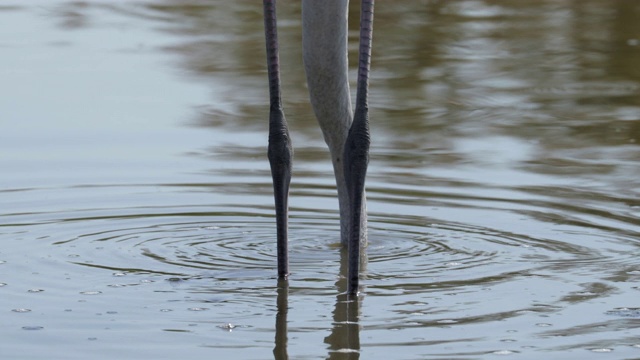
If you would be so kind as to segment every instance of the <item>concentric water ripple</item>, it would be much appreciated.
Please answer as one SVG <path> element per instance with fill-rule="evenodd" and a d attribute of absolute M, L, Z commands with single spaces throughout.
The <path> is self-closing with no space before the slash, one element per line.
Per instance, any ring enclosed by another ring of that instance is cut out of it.
<path fill-rule="evenodd" d="M 30 221 L 55 226 L 55 234 L 36 236 L 51 242 L 58 253 L 70 263 L 124 273 L 161 275 L 166 277 L 224 279 L 248 282 L 273 280 L 275 273 L 275 250 L 273 217 L 269 206 L 248 208 L 228 206 L 191 205 L 178 207 L 138 207 L 123 209 L 90 209 L 79 211 L 29 214 Z M 566 231 L 562 240 L 462 223 L 442 221 L 425 216 L 394 215 L 372 211 L 369 218 L 370 238 L 366 260 L 363 266 L 364 292 L 371 295 L 393 291 L 422 288 L 430 291 L 470 284 L 481 287 L 497 283 L 552 276 L 557 278 L 560 272 L 591 274 L 596 271 L 607 273 L 607 277 L 635 278 L 638 262 L 634 255 L 624 252 L 625 244 L 619 242 L 620 238 L 607 233 Z M 290 256 L 293 286 L 310 287 L 326 292 L 340 275 L 340 250 L 337 237 L 337 218 L 335 212 L 293 209 L 291 224 Z M 596 249 L 597 242 L 610 241 L 611 252 Z M 447 194 L 429 193 L 432 200 L 447 199 Z M 13 220 L 19 223 L 21 215 L 16 215 Z M 456 202 L 467 202 L 465 198 L 457 198 Z M 381 196 L 373 190 L 371 196 Z"/>
<path fill-rule="evenodd" d="M 60 227 L 52 244 L 60 251 L 64 252 L 71 263 L 127 273 L 137 273 L 192 277 L 262 279 L 274 279 L 275 250 L 273 217 L 245 209 L 233 209 L 231 215 L 204 211 L 200 206 L 180 208 L 143 208 L 120 210 L 116 209 L 83 211 L 85 216 L 78 218 L 73 214 L 56 213 Z M 363 270 L 365 278 L 394 280 L 397 287 L 402 287 L 402 278 L 423 281 L 434 277 L 463 276 L 465 280 L 474 281 L 473 274 L 480 274 L 484 277 L 500 277 L 503 272 L 525 272 L 534 268 L 528 258 L 541 257 L 552 260 L 558 248 L 523 235 L 503 233 L 496 230 L 455 223 L 431 223 L 422 218 L 382 215 L 373 214 L 370 215 L 370 244 L 367 249 L 367 260 Z M 335 214 L 311 213 L 307 211 L 300 219 L 294 217 L 291 222 L 290 253 L 293 279 L 324 276 L 326 281 L 338 276 L 340 262 L 340 246 L 336 234 L 337 219 Z M 369 286 L 375 289 L 375 280 Z"/>
<path fill-rule="evenodd" d="M 594 339 L 608 329 L 601 324 L 619 318 L 618 331 L 634 330 L 633 312 L 618 310 L 638 308 L 627 294 L 640 279 L 640 265 L 628 227 L 618 234 L 600 225 L 616 217 L 604 212 L 594 215 L 589 204 L 566 211 L 562 201 L 546 198 L 540 202 L 540 194 L 507 194 L 520 200 L 504 201 L 505 194 L 494 197 L 452 196 L 446 188 L 426 192 L 403 185 L 401 189 L 372 187 L 369 192 L 369 241 L 362 269 L 362 324 L 369 340 L 380 346 L 400 346 L 404 344 L 439 346 L 473 344 L 488 353 L 524 352 L 531 338 L 570 337 L 587 332 L 595 341 L 563 342 L 556 347 L 597 348 L 602 345 Z M 132 194 L 139 206 L 104 208 L 88 206 L 67 210 L 58 204 L 42 206 L 40 213 L 7 213 L 0 237 L 20 254 L 0 252 L 0 266 L 13 274 L 27 273 L 36 262 L 39 275 L 22 284 L 18 275 L 0 277 L 4 290 L 53 299 L 50 304 L 63 304 L 66 317 L 81 312 L 88 304 L 101 304 L 101 313 L 113 318 L 127 312 L 127 307 L 146 309 L 137 316 L 152 317 L 165 332 L 194 332 L 193 324 L 237 331 L 267 331 L 273 324 L 259 321 L 276 311 L 276 264 L 275 229 L 270 194 L 255 198 L 260 205 L 225 204 L 199 194 L 196 202 L 188 204 L 186 196 L 181 205 L 164 205 L 151 195 L 151 187 L 141 185 L 136 187 L 94 187 L 87 191 L 126 198 Z M 341 294 L 345 289 L 345 263 L 338 237 L 337 210 L 295 205 L 291 210 L 290 241 L 289 319 L 302 327 L 292 326 L 289 331 L 296 336 L 326 329 L 332 313 L 336 331 L 349 322 L 338 315 L 349 313 Z M 13 302 L 7 310 L 16 316 L 41 313 L 43 305 L 35 298 Z M 307 201 L 323 203 L 334 195 L 324 185 L 308 183 L 305 187 Z M 486 326 L 491 326 L 495 338 L 517 347 L 486 346 Z M 50 326 L 44 321 L 18 321 L 19 327 L 47 330 Z M 592 227 L 578 226 L 561 218 L 588 217 Z M 543 211 L 554 211 L 554 223 L 536 215 Z M 41 189 L 26 197 L 36 199 L 54 190 Z M 459 188 L 460 193 L 473 193 L 474 183 Z M 593 306 L 593 302 L 605 299 L 616 306 Z M 183 185 L 169 185 L 170 193 L 181 193 Z M 187 324 L 166 325 L 167 320 L 176 317 Z M 224 189 L 207 184 L 200 188 L 207 191 Z M 464 329 L 466 336 L 453 335 L 456 329 Z M 269 183 L 254 184 L 258 188 L 269 188 Z M 402 194 L 410 194 L 412 202 L 406 202 Z M 21 256 L 29 261 L 17 263 Z M 556 326 L 560 318 L 565 326 Z"/>

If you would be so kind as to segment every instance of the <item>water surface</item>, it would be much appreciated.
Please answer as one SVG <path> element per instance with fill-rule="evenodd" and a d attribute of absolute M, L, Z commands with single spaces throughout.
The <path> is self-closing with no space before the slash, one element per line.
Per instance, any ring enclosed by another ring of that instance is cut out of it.
<path fill-rule="evenodd" d="M 275 231 L 270 173 L 266 159 L 267 91 L 260 3 L 252 2 L 150 1 L 42 1 L 5 1 L 0 7 L 0 127 L 0 355 L 4 358 L 238 358 L 488 359 L 502 356 L 525 359 L 640 358 L 640 66 L 640 4 L 634 1 L 380 1 L 377 5 L 371 86 L 372 155 L 367 183 L 370 237 L 359 302 L 345 300 L 344 256 L 339 245 L 337 203 L 330 160 L 308 102 L 301 60 L 299 4 L 282 2 L 279 9 L 285 109 L 296 150 L 291 197 L 291 280 L 287 283 L 275 280 Z M 355 14 L 350 25 L 352 40 L 358 34 Z"/>

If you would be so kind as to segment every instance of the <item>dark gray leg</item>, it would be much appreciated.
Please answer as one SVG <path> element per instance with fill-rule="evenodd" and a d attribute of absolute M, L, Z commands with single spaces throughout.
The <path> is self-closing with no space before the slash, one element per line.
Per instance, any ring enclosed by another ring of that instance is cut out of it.
<path fill-rule="evenodd" d="M 370 138 L 368 110 L 368 81 L 370 69 L 374 0 L 363 0 L 361 7 L 359 57 L 356 105 L 354 117 L 344 148 L 344 172 L 351 205 L 351 216 L 348 247 L 349 264 L 348 279 L 348 294 L 356 295 L 358 291 L 359 280 L 360 242 L 362 229 L 360 220 L 363 209 L 364 189 L 366 175 L 369 159 Z"/>
<path fill-rule="evenodd" d="M 264 16 L 270 99 L 269 134 L 268 156 L 273 180 L 276 216 L 277 236 L 278 278 L 285 278 L 289 275 L 288 264 L 288 201 L 293 151 L 286 121 L 282 107 L 279 71 L 279 63 L 277 30 L 276 7 L 275 0 L 263 0 Z"/>

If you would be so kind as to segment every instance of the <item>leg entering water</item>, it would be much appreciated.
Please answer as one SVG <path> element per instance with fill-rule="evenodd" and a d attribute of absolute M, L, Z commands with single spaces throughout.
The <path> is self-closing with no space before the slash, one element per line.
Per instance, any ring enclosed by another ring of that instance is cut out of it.
<path fill-rule="evenodd" d="M 286 121 L 282 107 L 280 82 L 276 10 L 275 0 L 263 0 L 267 60 L 269 84 L 270 102 L 268 155 L 273 181 L 276 216 L 277 234 L 278 278 L 285 278 L 289 275 L 288 264 L 288 199 L 291 174 L 293 151 Z"/>

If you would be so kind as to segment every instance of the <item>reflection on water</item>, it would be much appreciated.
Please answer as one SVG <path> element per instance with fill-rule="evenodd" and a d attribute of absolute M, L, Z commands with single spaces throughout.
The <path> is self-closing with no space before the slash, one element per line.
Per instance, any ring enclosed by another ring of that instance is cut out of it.
<path fill-rule="evenodd" d="M 274 358 L 279 359 L 288 359 L 287 345 L 288 335 L 287 319 L 288 309 L 288 305 L 289 287 L 288 280 L 278 279 L 277 302 L 277 306 L 276 323 L 275 327 L 276 331 L 275 340 L 275 346 L 273 352 Z"/>
<path fill-rule="evenodd" d="M 4 357 L 45 357 L 64 350 L 65 358 L 113 357 L 270 358 L 488 358 L 497 355 L 566 358 L 638 358 L 638 296 L 640 292 L 640 165 L 640 3 L 631 0 L 539 1 L 390 1 L 377 4 L 371 100 L 373 144 L 367 189 L 371 236 L 359 301 L 347 301 L 344 254 L 339 245 L 337 207 L 330 160 L 308 102 L 301 57 L 299 3 L 281 2 L 279 9 L 285 107 L 296 149 L 291 198 L 291 280 L 275 280 L 275 230 L 269 168 L 266 160 L 267 96 L 261 5 L 253 2 L 212 2 L 157 0 L 124 3 L 94 0 L 82 2 L 10 1 L 0 5 L 1 124 L 0 145 L 0 306 L 7 314 L 0 327 Z M 356 36 L 357 21 L 351 21 L 352 39 Z"/>

